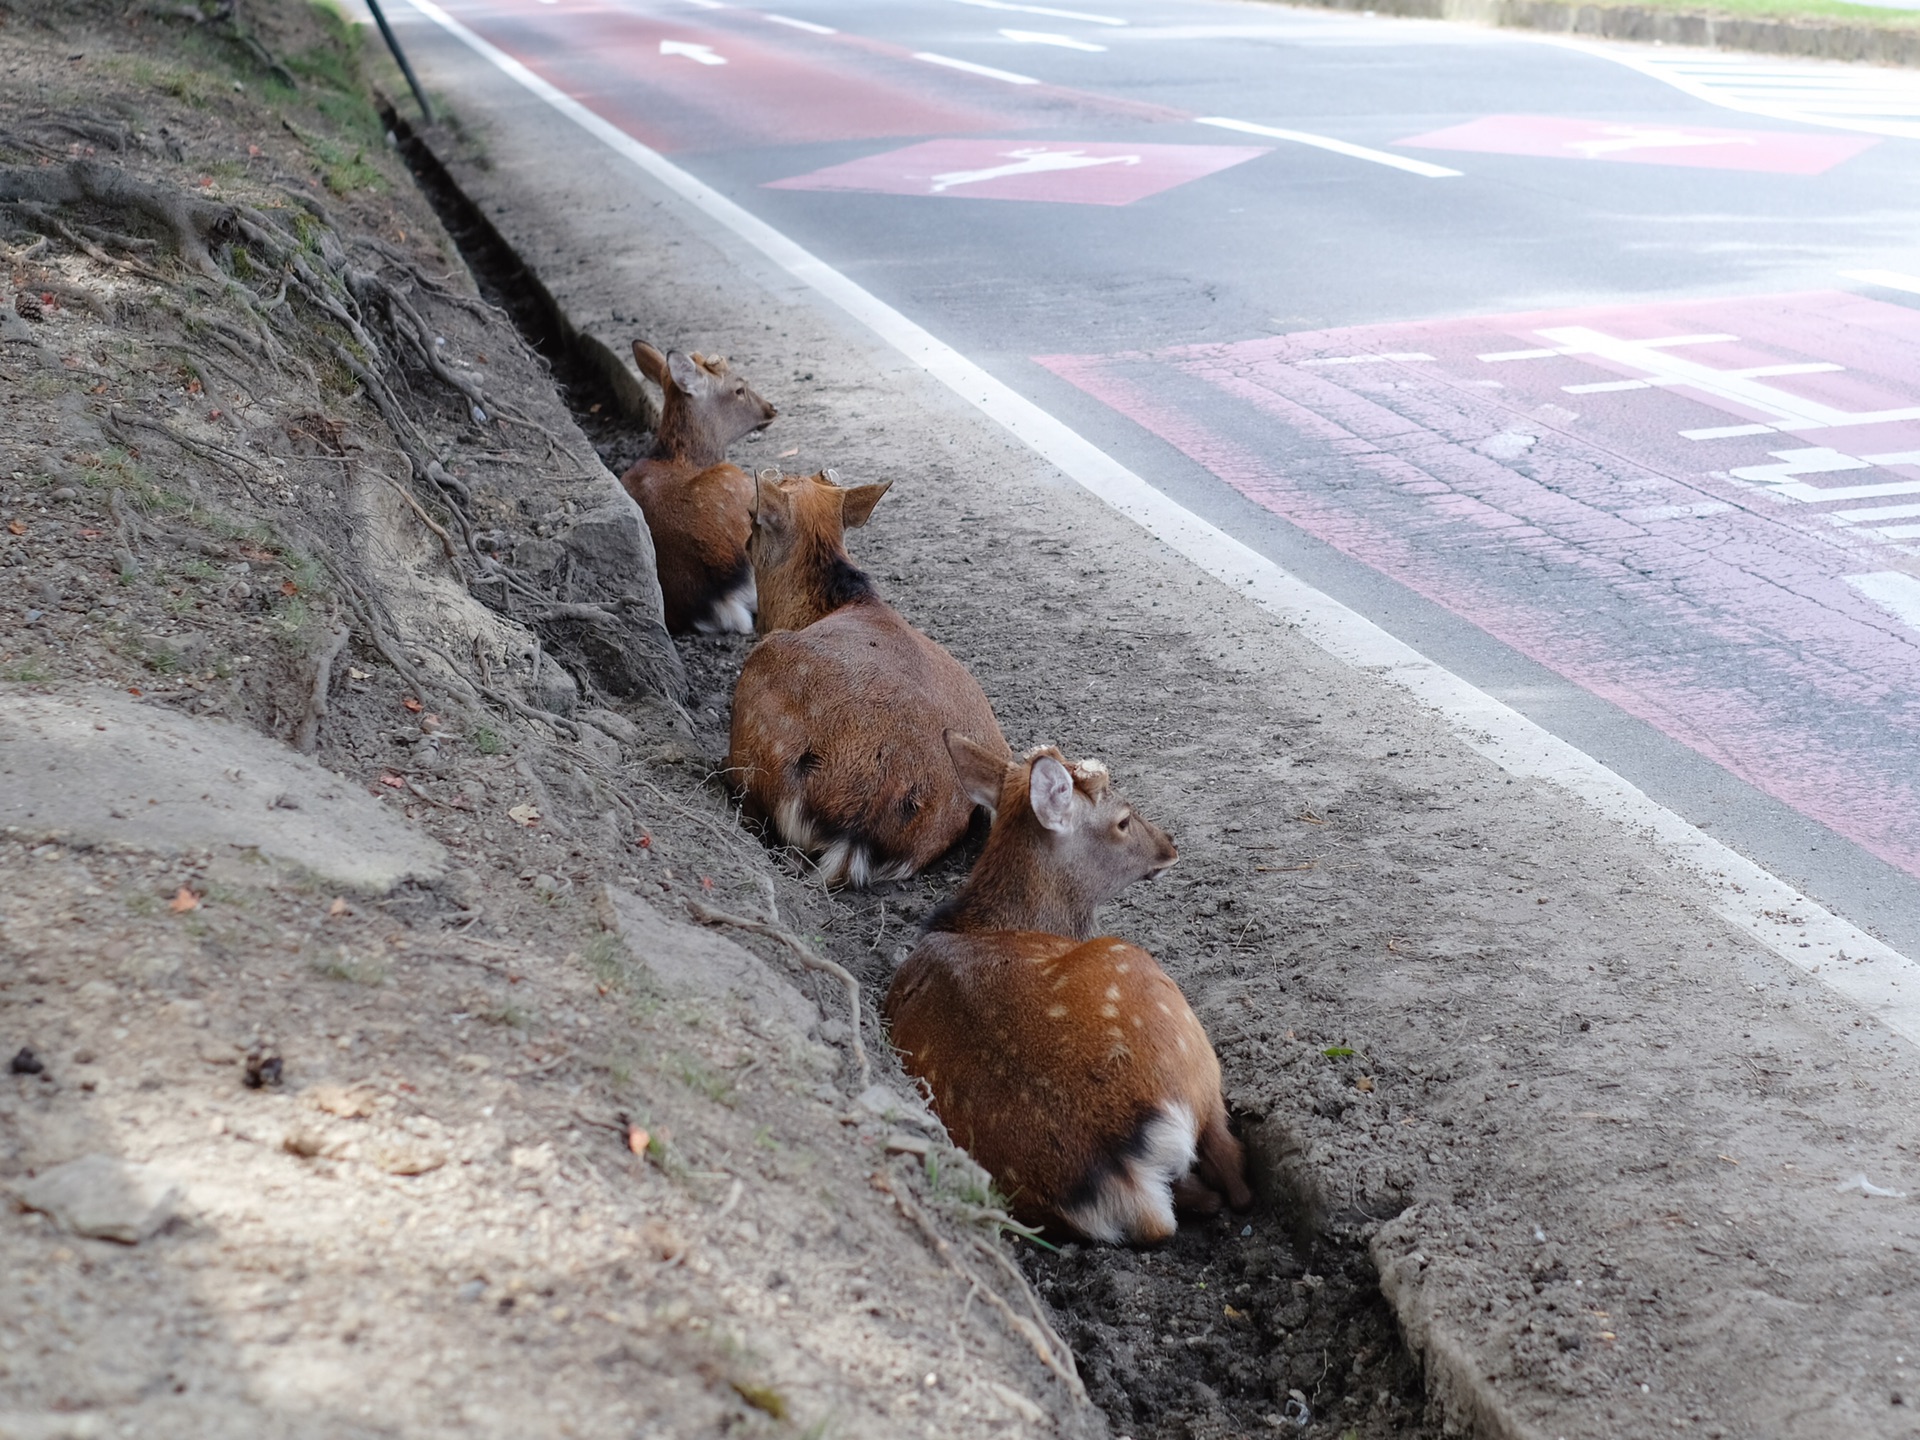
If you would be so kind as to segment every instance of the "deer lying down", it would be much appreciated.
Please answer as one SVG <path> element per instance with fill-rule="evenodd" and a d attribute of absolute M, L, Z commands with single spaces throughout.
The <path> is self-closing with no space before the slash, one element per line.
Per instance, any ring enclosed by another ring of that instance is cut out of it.
<path fill-rule="evenodd" d="M 1058 1221 L 1089 1240 L 1150 1245 L 1174 1234 L 1176 1209 L 1217 1212 L 1221 1191 L 1237 1210 L 1251 1204 L 1241 1145 L 1228 1129 L 1217 1058 L 1182 993 L 1147 952 L 1121 939 L 1090 936 L 1095 908 L 1137 879 L 1155 877 L 1178 857 L 1166 834 L 1134 813 L 1097 760 L 1071 761 L 1043 746 L 1016 763 L 956 732 L 947 736 L 954 764 L 972 798 L 996 812 L 984 850 L 960 892 L 930 919 L 920 944 L 895 976 L 885 1007 L 904 1066 L 931 1089 L 933 1107 L 950 1133 L 1011 1194 L 1015 1217 L 1036 1226 Z"/>
<path fill-rule="evenodd" d="M 637 340 L 632 349 L 641 372 L 663 389 L 662 415 L 651 450 L 622 476 L 622 485 L 643 510 L 654 541 L 667 627 L 673 633 L 753 630 L 754 580 L 746 552 L 753 481 L 746 471 L 724 462 L 728 445 L 771 422 L 778 412 L 741 379 L 730 374 L 725 360 L 672 352 L 665 355 Z"/>
<path fill-rule="evenodd" d="M 844 527 L 866 524 L 887 483 L 841 489 L 826 473 L 810 477 L 766 473 L 756 483 L 750 552 L 758 588 L 758 629 L 767 636 L 748 656 L 734 692 L 728 765 L 747 816 L 815 860 L 825 883 L 860 885 L 913 875 L 944 853 L 965 833 L 976 803 L 959 785 L 942 740 L 945 729 L 962 728 L 1005 756 L 1009 753 L 987 699 L 970 674 L 942 647 L 910 626 L 875 590 L 868 576 L 852 564 L 843 545 Z"/>

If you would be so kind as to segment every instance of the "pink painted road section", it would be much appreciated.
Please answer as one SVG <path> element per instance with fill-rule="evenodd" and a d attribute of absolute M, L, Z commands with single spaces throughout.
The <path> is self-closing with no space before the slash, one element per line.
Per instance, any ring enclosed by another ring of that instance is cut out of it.
<path fill-rule="evenodd" d="M 652 148 L 668 153 L 1005 129 L 1009 118 L 965 103 L 945 102 L 924 86 L 876 73 L 867 56 L 797 43 L 789 33 L 748 34 L 701 23 L 697 16 L 659 18 L 595 0 L 570 0 L 551 6 L 520 0 L 452 0 L 445 6 L 466 25 L 580 102 Z M 702 61 L 682 50 L 663 54 L 662 45 L 699 48 L 712 58 Z"/>
<path fill-rule="evenodd" d="M 950 139 L 928 142 L 770 183 L 766 188 L 820 191 L 849 191 L 913 196 L 1122 206 L 1270 153 L 1261 147 Z"/>
<path fill-rule="evenodd" d="M 1880 143 L 1879 137 L 1823 133 L 1714 128 L 1656 122 L 1593 121 L 1554 116 L 1496 115 L 1397 141 L 1400 146 L 1441 150 L 1806 175 L 1818 175 Z"/>
<path fill-rule="evenodd" d="M 1039 357 L 1039 362 L 1163 438 L 1264 508 L 1382 572 L 1909 873 L 1920 877 L 1920 311 L 1846 294 L 1817 292 L 1373 326 L 1135 354 Z"/>

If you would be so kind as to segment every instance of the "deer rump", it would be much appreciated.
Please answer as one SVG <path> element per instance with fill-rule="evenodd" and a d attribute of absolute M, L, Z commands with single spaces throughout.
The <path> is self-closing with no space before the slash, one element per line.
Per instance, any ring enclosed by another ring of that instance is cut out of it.
<path fill-rule="evenodd" d="M 770 634 L 748 657 L 736 686 L 730 752 L 747 817 L 769 826 L 777 838 L 814 858 L 826 883 L 862 885 L 912 876 L 950 849 L 964 835 L 975 805 L 958 784 L 942 735 L 949 727 L 1005 744 L 985 694 L 958 661 L 880 601 L 843 606 L 801 630 Z"/>
<path fill-rule="evenodd" d="M 645 459 L 633 466 L 621 482 L 642 510 L 655 543 L 657 572 L 662 592 L 665 623 L 671 634 L 752 631 L 756 582 L 747 555 L 754 481 L 743 469 L 725 462 L 689 474 L 688 467 L 670 461 Z"/>
<path fill-rule="evenodd" d="M 1181 991 L 1145 950 L 1110 936 L 1081 941 L 1042 932 L 930 933 L 896 975 L 885 1008 L 905 1068 L 928 1084 L 936 1111 L 952 1138 L 993 1176 L 1021 1222 L 1042 1227 L 1058 1220 L 1088 1240 L 1151 1245 L 1175 1232 L 1175 1208 L 1215 1211 L 1223 1191 L 1237 1208 L 1249 1203 L 1240 1145 L 1228 1129 L 1218 1061 Z"/>

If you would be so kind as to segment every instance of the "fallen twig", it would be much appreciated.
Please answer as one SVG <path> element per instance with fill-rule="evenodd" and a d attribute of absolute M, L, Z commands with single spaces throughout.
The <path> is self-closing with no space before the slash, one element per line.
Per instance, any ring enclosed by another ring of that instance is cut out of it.
<path fill-rule="evenodd" d="M 334 664 L 350 638 L 349 628 L 343 625 L 336 628 L 314 659 L 314 674 L 304 712 L 295 729 L 292 741 L 295 749 L 304 754 L 311 754 L 316 747 L 319 724 L 328 712 L 328 693 Z"/>

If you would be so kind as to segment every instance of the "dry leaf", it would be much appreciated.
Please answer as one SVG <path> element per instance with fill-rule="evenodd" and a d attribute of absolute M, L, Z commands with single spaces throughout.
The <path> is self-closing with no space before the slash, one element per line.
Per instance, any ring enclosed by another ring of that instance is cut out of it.
<path fill-rule="evenodd" d="M 1356 1090 L 1365 1093 L 1373 1093 L 1375 1086 L 1372 1077 L 1362 1076 L 1356 1080 L 1355 1085 Z"/>
<path fill-rule="evenodd" d="M 350 679 L 357 680 L 365 680 L 371 677 L 370 673 L 362 670 L 355 667 L 349 666 L 348 673 Z"/>
<path fill-rule="evenodd" d="M 404 788 L 406 784 L 404 778 L 396 774 L 389 772 L 381 775 L 381 783 L 392 788 Z"/>
<path fill-rule="evenodd" d="M 286 597 L 292 597 L 298 593 L 298 587 L 293 581 L 289 580 L 283 582 L 279 588 L 282 595 Z"/>
<path fill-rule="evenodd" d="M 8 522 L 8 531 L 15 536 L 22 536 L 26 534 L 28 528 L 25 522 L 16 518 Z"/>
<path fill-rule="evenodd" d="M 409 696 L 402 700 L 403 707 L 411 712 L 418 713 L 422 711 L 424 707 L 422 702 L 417 698 Z"/>
<path fill-rule="evenodd" d="M 170 903 L 169 908 L 172 913 L 181 914 L 200 908 L 200 897 L 183 885 L 178 890 L 176 895 Z"/>
<path fill-rule="evenodd" d="M 524 826 L 530 827 L 538 823 L 541 817 L 537 807 L 524 803 L 510 808 L 507 813 L 511 819 Z"/>
<path fill-rule="evenodd" d="M 337 916 L 349 913 L 349 903 L 342 897 L 337 897 L 331 902 L 327 913 L 331 916 Z"/>
<path fill-rule="evenodd" d="M 637 1125 L 629 1124 L 627 1134 L 628 1150 L 637 1155 L 645 1155 L 652 1140 L 647 1130 Z"/>

